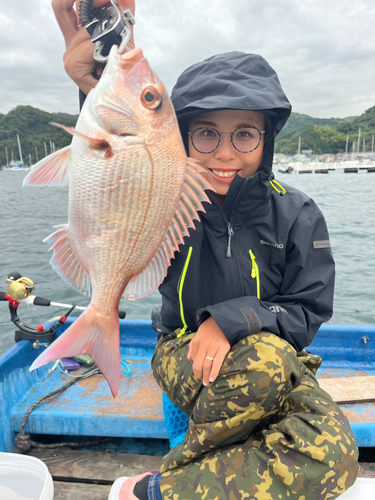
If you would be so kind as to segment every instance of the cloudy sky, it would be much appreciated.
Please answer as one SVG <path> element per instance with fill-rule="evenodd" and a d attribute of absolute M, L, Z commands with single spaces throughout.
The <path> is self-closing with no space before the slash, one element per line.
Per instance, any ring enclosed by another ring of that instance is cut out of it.
<path fill-rule="evenodd" d="M 264 56 L 277 72 L 294 111 L 317 117 L 342 117 L 358 115 L 375 105 L 375 4 L 374 0 L 148 0 L 137 0 L 135 39 L 137 46 L 142 48 L 152 67 L 170 91 L 178 75 L 188 66 L 211 55 L 222 52 L 239 51 L 258 53 Z M 62 60 L 64 49 L 63 39 L 53 15 L 50 0 L 2 0 L 0 40 L 0 113 L 5 113 L 20 104 L 33 106 L 48 111 L 78 113 L 77 89 L 64 72 Z"/>

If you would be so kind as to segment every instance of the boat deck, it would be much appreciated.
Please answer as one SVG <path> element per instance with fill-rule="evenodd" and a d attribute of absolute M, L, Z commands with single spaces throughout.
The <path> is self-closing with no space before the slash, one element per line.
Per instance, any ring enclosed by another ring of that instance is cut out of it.
<path fill-rule="evenodd" d="M 152 472 L 160 469 L 161 457 L 125 454 L 116 454 L 101 452 L 74 451 L 65 449 L 57 450 L 32 450 L 28 454 L 41 459 L 47 466 L 54 481 L 54 500 L 107 500 L 111 486 L 116 479 L 123 476 L 134 476 L 148 471 Z M 359 477 L 375 478 L 375 463 L 363 462 L 360 466 Z"/>
<path fill-rule="evenodd" d="M 26 424 L 25 433 L 38 435 L 137 438 L 160 440 L 169 439 L 163 416 L 162 403 L 162 392 L 153 379 L 150 363 L 156 340 L 156 334 L 150 329 L 150 321 L 137 322 L 132 331 L 126 330 L 126 335 L 121 335 L 121 357 L 127 362 L 132 375 L 122 375 L 118 398 L 113 398 L 107 383 L 102 375 L 97 374 L 87 379 L 82 379 L 64 392 L 44 401 L 31 412 Z M 0 439 L 4 441 L 1 449 L 12 450 L 15 433 L 20 432 L 22 420 L 26 412 L 35 401 L 65 384 L 72 379 L 57 370 L 52 373 L 47 372 L 51 365 L 30 373 L 28 367 L 39 353 L 28 341 L 22 341 L 13 348 L 21 351 L 16 355 L 9 354 L 9 362 L 4 361 L 2 377 L 7 378 L 7 387 L 4 391 L 1 424 L 4 432 Z M 332 326 L 326 325 L 320 329 L 309 349 L 323 358 L 323 365 L 317 374 L 321 378 L 338 378 L 350 388 L 353 377 L 375 376 L 375 327 L 342 327 L 337 333 Z M 375 386 L 373 397 L 364 402 L 360 392 L 354 401 L 340 405 L 348 417 L 359 447 L 375 447 Z"/>
<path fill-rule="evenodd" d="M 41 459 L 47 466 L 54 481 L 54 500 L 107 500 L 111 486 L 116 479 L 123 476 L 132 476 L 141 474 L 147 471 L 158 471 L 161 463 L 161 457 L 143 455 L 117 454 L 101 452 L 73 451 L 65 448 L 57 450 L 33 450 L 26 454 Z"/>
<path fill-rule="evenodd" d="M 45 401 L 35 408 L 28 419 L 25 432 L 35 434 L 102 436 L 117 437 L 157 438 L 161 439 L 169 438 L 164 423 L 162 407 L 162 393 L 152 376 L 149 359 L 130 359 L 126 355 L 126 361 L 131 371 L 131 375 L 121 374 L 121 381 L 118 396 L 113 399 L 108 385 L 102 374 L 96 374 L 86 379 L 80 380 L 65 391 Z M 16 432 L 20 432 L 21 422 L 27 409 L 41 397 L 60 388 L 72 379 L 57 370 L 53 374 L 48 374 L 37 384 L 33 385 L 25 395 L 13 408 L 11 417 L 12 421 L 12 427 Z M 74 373 L 83 373 L 87 370 L 81 370 Z"/>

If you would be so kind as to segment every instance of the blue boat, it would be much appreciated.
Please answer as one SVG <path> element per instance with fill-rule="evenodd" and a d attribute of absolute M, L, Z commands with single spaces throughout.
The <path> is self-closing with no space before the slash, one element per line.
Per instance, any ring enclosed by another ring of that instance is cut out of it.
<path fill-rule="evenodd" d="M 127 366 L 122 373 L 119 394 L 114 399 L 102 374 L 97 373 L 88 378 L 83 378 L 62 393 L 47 400 L 36 407 L 28 417 L 25 432 L 32 435 L 52 435 L 59 439 L 63 436 L 73 438 L 85 436 L 90 437 L 141 438 L 150 444 L 149 451 L 154 455 L 156 446 L 164 454 L 166 440 L 170 437 L 163 416 L 162 393 L 154 381 L 150 366 L 150 361 L 158 338 L 149 320 L 120 320 L 120 338 L 121 358 Z M 29 368 L 44 347 L 34 348 L 32 340 L 21 340 L 0 357 L 0 391 L 2 403 L 0 409 L 0 451 L 11 452 L 15 445 L 15 436 L 20 432 L 22 420 L 28 408 L 41 397 L 63 386 L 71 378 L 57 369 L 51 371 L 53 363 L 30 373 Z M 375 327 L 323 325 L 308 350 L 323 357 L 323 364 L 317 375 L 321 379 L 338 377 L 350 386 L 353 377 L 375 376 Z M 341 405 L 349 419 L 359 447 L 375 447 L 375 401 L 345 403 Z M 69 318 L 56 330 L 59 336 L 76 318 Z"/>

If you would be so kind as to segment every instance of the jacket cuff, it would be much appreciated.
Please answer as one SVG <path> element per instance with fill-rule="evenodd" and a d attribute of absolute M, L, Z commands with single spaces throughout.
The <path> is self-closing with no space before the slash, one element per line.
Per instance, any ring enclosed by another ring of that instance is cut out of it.
<path fill-rule="evenodd" d="M 197 310 L 195 314 L 196 319 L 196 323 L 198 327 L 199 328 L 203 322 L 204 323 L 209 317 L 210 319 L 211 315 L 208 311 L 207 309 L 201 308 Z"/>
<path fill-rule="evenodd" d="M 244 305 L 238 309 L 230 306 L 229 304 L 222 303 L 214 306 L 208 306 L 205 308 L 198 309 L 196 312 L 196 320 L 199 327 L 206 319 L 208 319 L 211 315 L 226 337 L 231 345 L 231 346 L 238 342 L 243 338 L 258 333 L 262 328 L 260 320 L 252 307 L 246 306 Z"/>

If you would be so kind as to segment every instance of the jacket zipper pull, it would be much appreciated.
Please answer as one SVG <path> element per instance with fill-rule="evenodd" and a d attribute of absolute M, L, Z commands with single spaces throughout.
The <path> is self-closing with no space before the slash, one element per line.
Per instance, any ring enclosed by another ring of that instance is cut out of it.
<path fill-rule="evenodd" d="M 234 234 L 233 228 L 232 227 L 230 223 L 228 223 L 228 242 L 226 254 L 226 257 L 229 258 L 232 256 L 231 251 L 231 239 Z"/>

